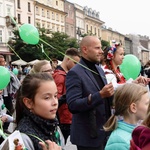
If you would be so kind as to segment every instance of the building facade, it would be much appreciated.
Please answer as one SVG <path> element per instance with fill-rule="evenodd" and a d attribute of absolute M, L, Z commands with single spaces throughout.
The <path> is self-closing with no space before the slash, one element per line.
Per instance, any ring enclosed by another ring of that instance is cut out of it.
<path fill-rule="evenodd" d="M 15 14 L 14 13 L 15 11 L 14 0 L 0 0 L 0 54 L 1 54 L 5 55 L 6 61 L 9 62 L 10 60 L 10 55 L 13 53 L 10 53 L 8 47 L 6 43 L 13 37 L 12 29 L 13 27 L 13 23 L 11 18 L 14 18 Z"/>
<path fill-rule="evenodd" d="M 65 32 L 65 20 L 66 14 L 64 10 L 64 0 L 39 0 L 35 1 L 35 26 L 38 27 L 47 29 L 48 31 L 57 32 Z"/>

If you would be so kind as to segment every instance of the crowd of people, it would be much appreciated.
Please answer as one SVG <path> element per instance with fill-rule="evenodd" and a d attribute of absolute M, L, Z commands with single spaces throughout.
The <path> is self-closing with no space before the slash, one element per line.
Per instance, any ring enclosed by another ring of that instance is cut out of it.
<path fill-rule="evenodd" d="M 150 139 L 148 134 L 150 133 L 150 111 L 149 91 L 148 86 L 150 81 L 149 74 L 150 63 L 148 62 L 143 69 L 146 75 L 139 75 L 135 80 L 131 79 L 127 80 L 120 71 L 119 66 L 123 63 L 124 55 L 124 50 L 122 45 L 117 43 L 102 50 L 101 41 L 95 36 L 85 36 L 80 43 L 80 51 L 75 48 L 70 48 L 66 50 L 62 63 L 59 66 L 56 59 L 55 63 L 44 60 L 40 60 L 33 65 L 32 67 L 27 69 L 24 80 L 20 81 L 13 71 L 10 71 L 11 77 L 10 84 L 4 89 L 0 89 L 0 95 L 1 105 L 5 104 L 7 112 L 3 114 L 0 108 L 1 120 L 3 124 L 4 131 L 6 134 L 10 122 L 14 122 L 16 126 L 15 130 L 19 130 L 21 134 L 25 147 L 29 150 L 60 150 L 64 148 L 69 136 L 72 144 L 76 145 L 77 150 L 146 150 L 150 149 Z M 5 67 L 6 64 L 4 56 L 0 55 L 0 65 Z M 12 100 L 15 97 L 15 107 L 13 107 Z M 1 135 L 0 142 L 2 143 L 4 139 Z M 15 116 L 11 116 L 15 111 Z"/>

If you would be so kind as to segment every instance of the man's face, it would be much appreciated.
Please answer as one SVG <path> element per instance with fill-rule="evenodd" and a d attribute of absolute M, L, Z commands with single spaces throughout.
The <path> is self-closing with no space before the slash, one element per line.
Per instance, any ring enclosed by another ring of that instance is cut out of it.
<path fill-rule="evenodd" d="M 4 58 L 0 58 L 0 66 L 5 66 L 5 59 Z"/>
<path fill-rule="evenodd" d="M 100 60 L 102 56 L 103 52 L 102 48 L 101 43 L 98 39 L 94 39 L 96 40 L 93 40 L 89 46 L 87 48 L 87 56 L 88 60 L 92 62 L 97 62 L 95 63 L 100 62 Z"/>
<path fill-rule="evenodd" d="M 72 59 L 70 59 L 68 57 L 67 67 L 69 71 L 73 67 L 76 65 L 76 63 L 80 61 L 80 57 L 79 56 L 73 56 L 71 57 Z M 74 62 L 73 60 L 75 60 Z M 73 60 L 72 59 L 73 59 Z"/>

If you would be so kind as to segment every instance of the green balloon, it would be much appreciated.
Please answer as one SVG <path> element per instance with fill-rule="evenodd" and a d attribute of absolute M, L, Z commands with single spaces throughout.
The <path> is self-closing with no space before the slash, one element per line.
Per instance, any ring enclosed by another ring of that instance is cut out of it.
<path fill-rule="evenodd" d="M 19 69 L 15 68 L 14 67 L 13 72 L 15 75 L 18 75 L 18 70 Z"/>
<path fill-rule="evenodd" d="M 10 73 L 8 69 L 2 66 L 0 66 L 0 90 L 4 89 L 8 84 L 10 81 Z"/>
<path fill-rule="evenodd" d="M 39 33 L 37 29 L 37 28 L 30 24 L 23 24 L 19 29 L 19 34 L 22 40 L 27 43 L 30 44 L 34 44 L 32 45 L 38 44 L 39 40 Z"/>
<path fill-rule="evenodd" d="M 134 79 L 136 79 L 140 73 L 141 68 L 141 64 L 139 60 L 136 56 L 131 54 L 126 54 L 128 55 L 125 55 L 123 62 L 120 66 L 120 70 L 122 74 L 123 74 L 126 79 L 127 80 L 131 78 Z"/>

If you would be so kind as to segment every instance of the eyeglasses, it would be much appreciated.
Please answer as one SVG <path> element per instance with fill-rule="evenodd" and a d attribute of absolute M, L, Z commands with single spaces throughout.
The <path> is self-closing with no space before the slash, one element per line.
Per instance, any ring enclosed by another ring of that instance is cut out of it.
<path fill-rule="evenodd" d="M 52 69 L 41 71 L 44 72 L 48 72 L 53 73 L 53 70 Z"/>

